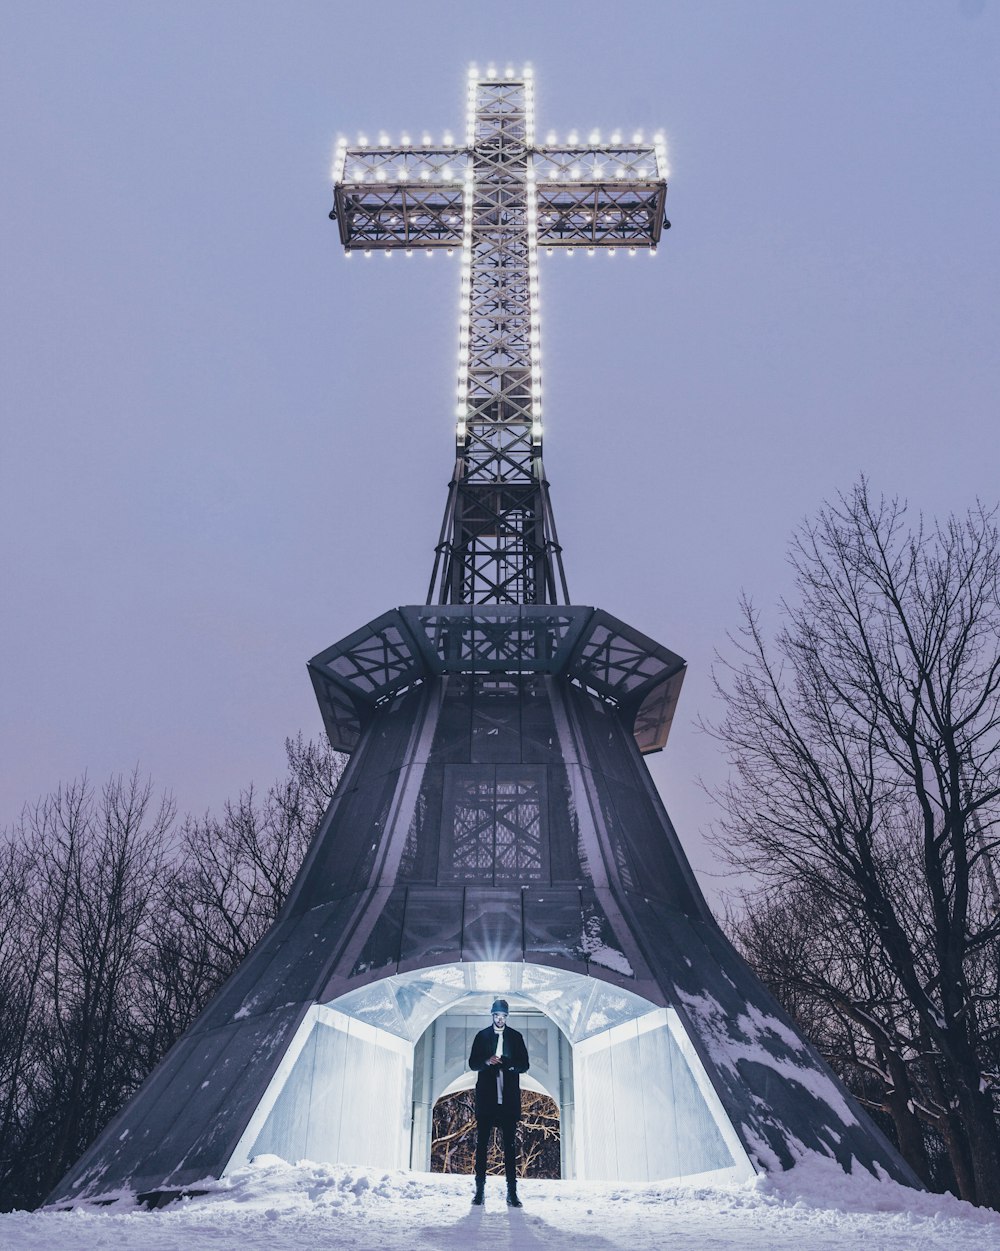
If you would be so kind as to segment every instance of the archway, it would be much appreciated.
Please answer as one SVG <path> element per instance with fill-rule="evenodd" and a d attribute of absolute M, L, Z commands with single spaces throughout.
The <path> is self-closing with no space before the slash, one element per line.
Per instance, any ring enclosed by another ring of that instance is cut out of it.
<path fill-rule="evenodd" d="M 255 1155 L 271 1153 L 283 1158 L 430 1169 L 434 1105 L 441 1096 L 472 1084 L 467 1062 L 472 1035 L 488 1021 L 492 997 L 502 993 L 511 1003 L 510 1022 L 526 1036 L 532 1066 L 525 1085 L 536 1084 L 559 1106 L 562 1177 L 640 1181 L 711 1174 L 735 1178 L 750 1175 L 750 1165 L 677 1014 L 609 981 L 547 966 L 523 963 L 466 962 L 432 967 L 381 979 L 309 1011 L 232 1159 L 230 1168 Z"/>

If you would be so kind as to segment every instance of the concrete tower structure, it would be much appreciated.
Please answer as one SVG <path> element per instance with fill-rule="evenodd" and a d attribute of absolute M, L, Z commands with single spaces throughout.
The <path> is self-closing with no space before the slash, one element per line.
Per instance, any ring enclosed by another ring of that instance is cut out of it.
<path fill-rule="evenodd" d="M 600 609 L 569 604 L 543 466 L 537 249 L 654 249 L 665 226 L 666 156 L 661 140 L 535 142 L 531 76 L 470 73 L 465 142 L 339 146 L 333 214 L 348 251 L 444 249 L 461 253 L 463 295 L 454 470 L 427 605 L 393 609 L 314 657 L 309 667 L 330 742 L 351 760 L 277 923 L 50 1198 L 59 1204 L 128 1187 L 149 1197 L 174 1194 L 262 1155 L 427 1169 L 433 1104 L 443 1094 L 473 1084 L 466 1066 L 470 1038 L 499 992 L 511 1001 L 511 1020 L 527 1039 L 533 1067 L 524 1082 L 550 1094 L 561 1110 L 563 1176 L 628 1180 L 707 1176 L 736 1178 L 790 1166 L 808 1149 L 918 1185 L 908 1168 L 729 945 L 706 905 L 642 757 L 664 747 L 684 672 L 681 658 Z"/>

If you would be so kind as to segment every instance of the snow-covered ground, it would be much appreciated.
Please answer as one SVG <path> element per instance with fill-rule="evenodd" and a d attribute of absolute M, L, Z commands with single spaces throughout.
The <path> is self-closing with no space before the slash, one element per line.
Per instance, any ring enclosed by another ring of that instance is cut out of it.
<path fill-rule="evenodd" d="M 953 1198 L 923 1194 L 867 1177 L 846 1177 L 836 1165 L 823 1161 L 806 1161 L 790 1173 L 740 1185 L 703 1187 L 666 1184 L 591 1184 L 545 1181 L 521 1183 L 524 1210 L 508 1211 L 500 1178 L 488 1180 L 486 1209 L 470 1208 L 471 1181 L 465 1178 L 302 1163 L 293 1167 L 267 1156 L 212 1187 L 211 1193 L 152 1212 L 125 1207 L 0 1215 L 0 1247 L 5 1251 L 272 1251 L 300 1248 L 354 1248 L 376 1251 L 413 1251 L 480 1247 L 495 1251 L 570 1251 L 658 1251 L 677 1248 L 711 1251 L 819 1251 L 826 1248 L 890 1251 L 1000 1251 L 1000 1213 L 976 1209 Z"/>

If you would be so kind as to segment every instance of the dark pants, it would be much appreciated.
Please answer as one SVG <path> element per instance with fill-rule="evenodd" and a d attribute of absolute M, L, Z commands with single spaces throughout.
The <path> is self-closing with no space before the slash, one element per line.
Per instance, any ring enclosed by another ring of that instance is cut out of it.
<path fill-rule="evenodd" d="M 499 1128 L 502 1132 L 506 1181 L 508 1188 L 515 1188 L 517 1179 L 517 1155 L 516 1136 L 517 1122 L 515 1118 L 498 1108 L 496 1112 L 477 1119 L 477 1134 L 475 1172 L 477 1184 L 485 1181 L 488 1149 L 493 1128 Z"/>

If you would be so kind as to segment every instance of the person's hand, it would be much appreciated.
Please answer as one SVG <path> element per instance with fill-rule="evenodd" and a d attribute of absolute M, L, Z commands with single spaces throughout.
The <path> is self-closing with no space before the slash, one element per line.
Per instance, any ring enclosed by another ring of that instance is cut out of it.
<path fill-rule="evenodd" d="M 496 1065 L 501 1064 L 500 1058 L 494 1055 L 488 1059 L 487 1063 L 490 1065 Z"/>

